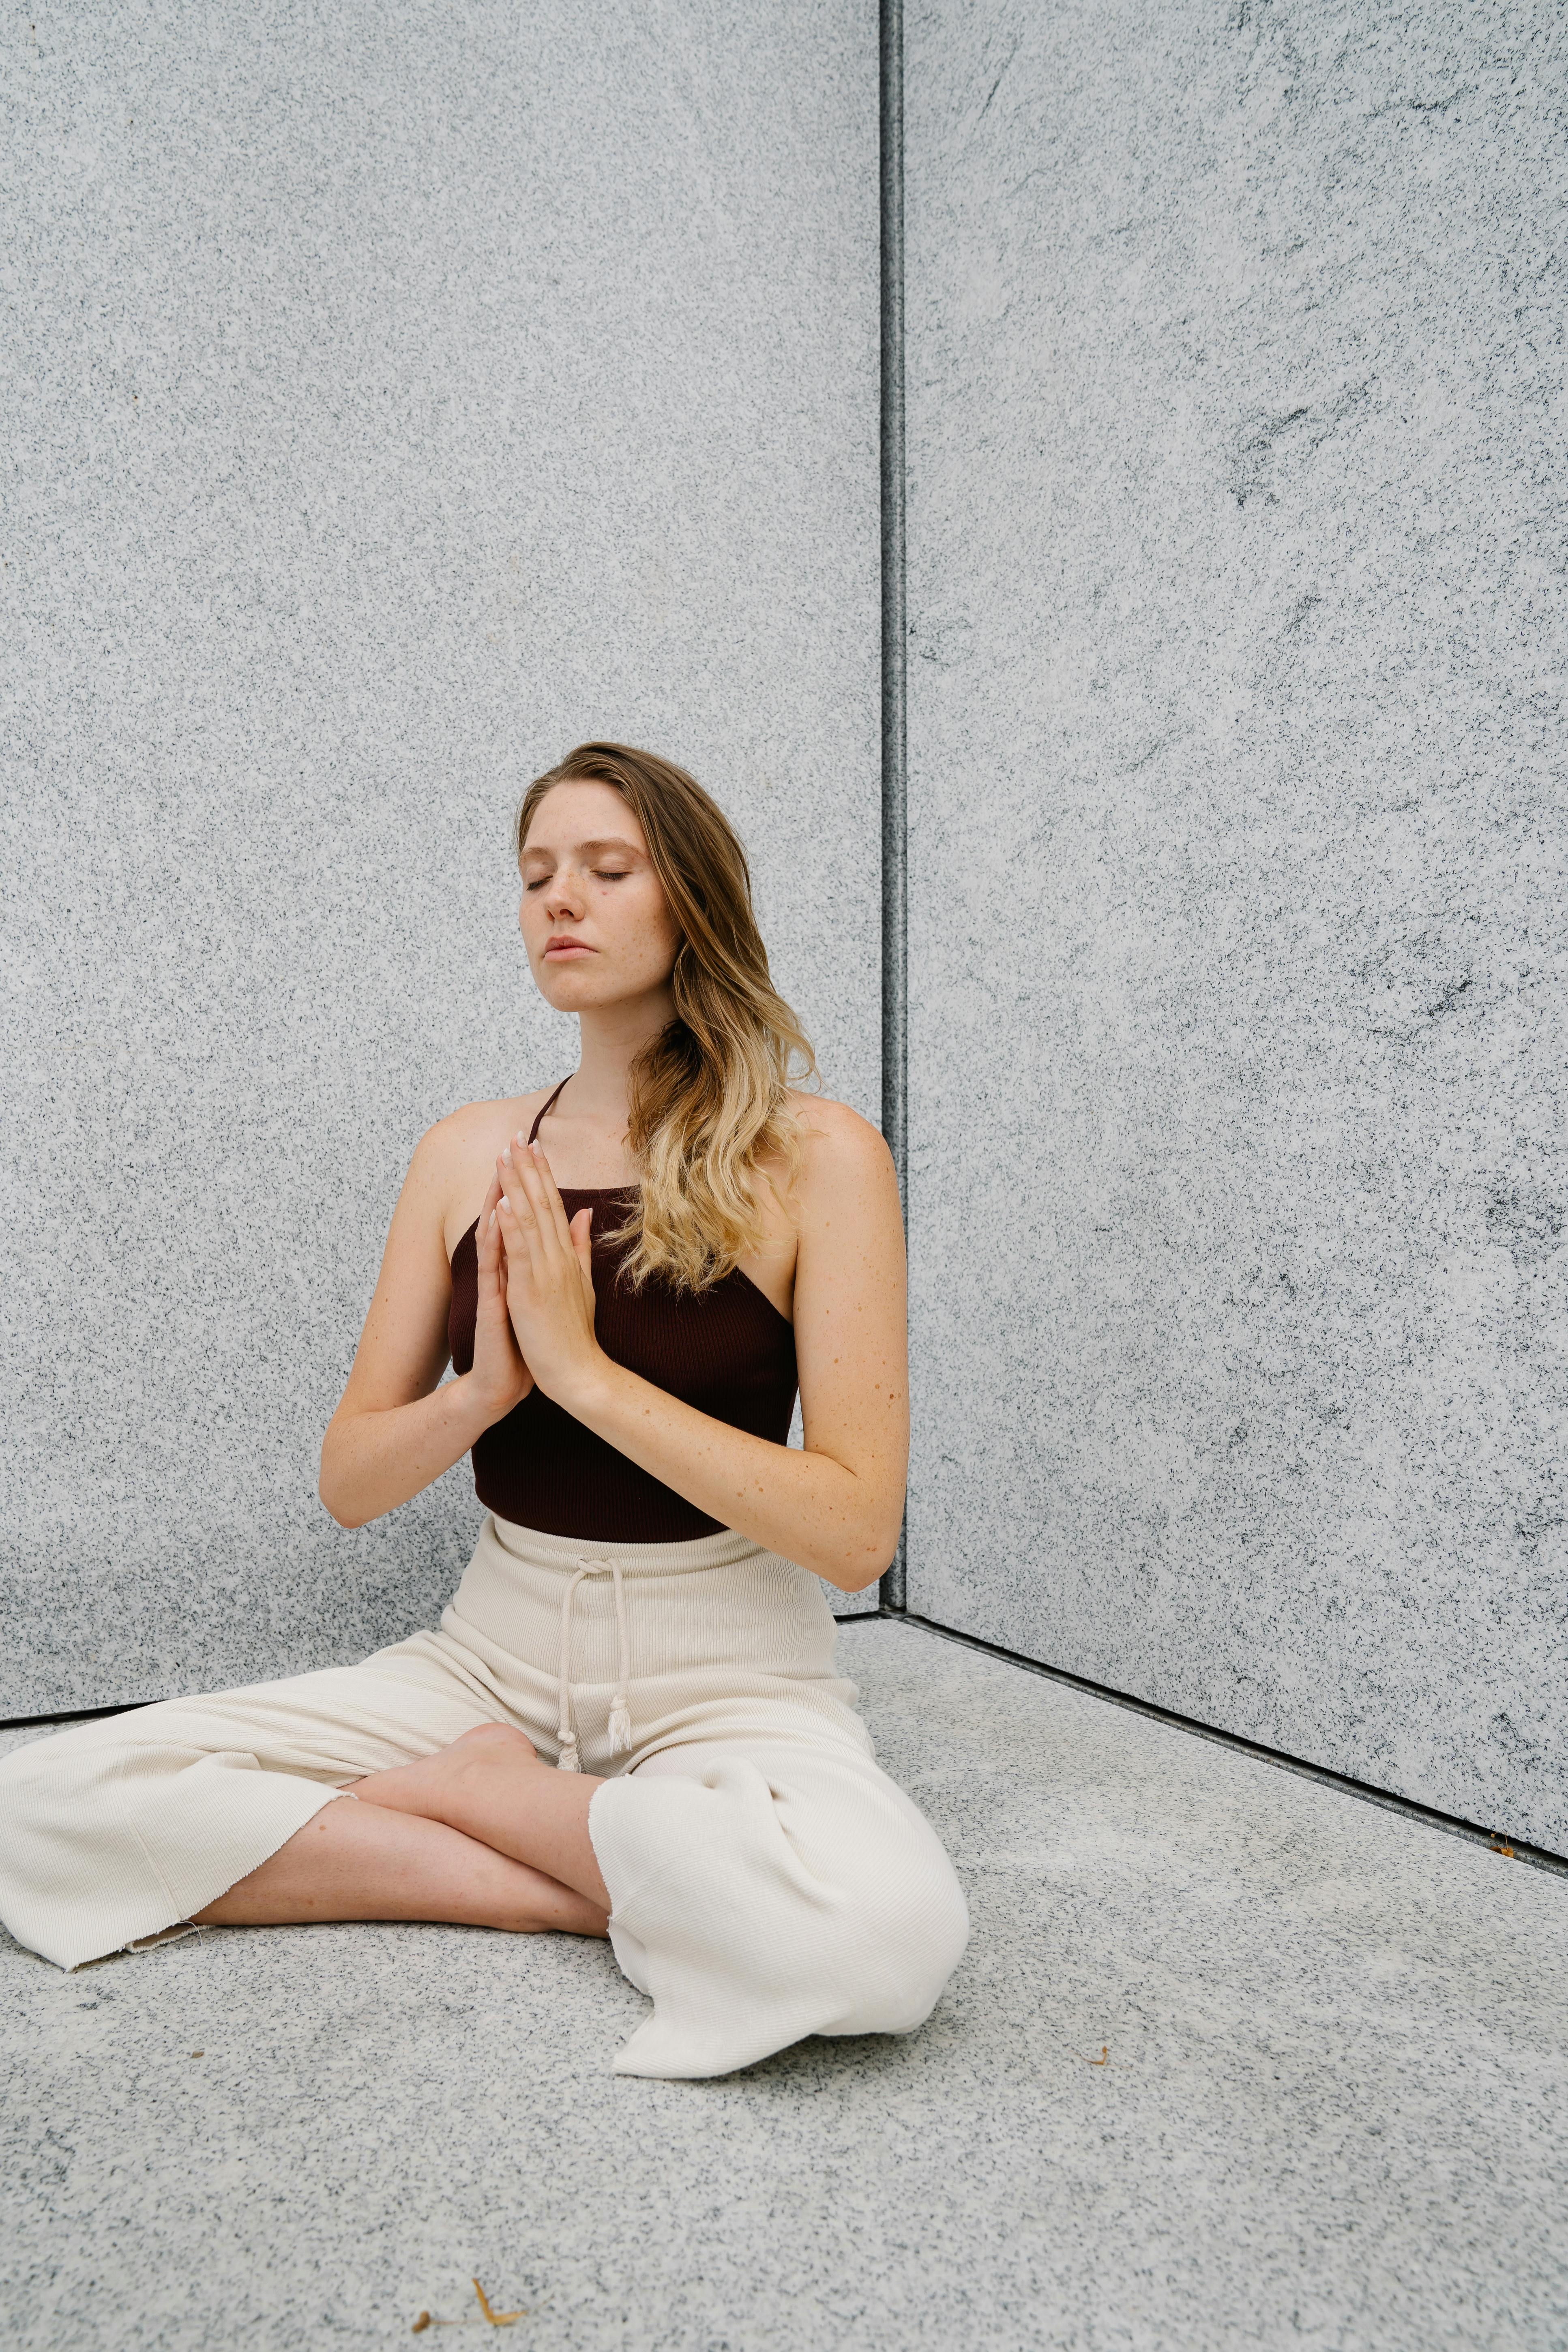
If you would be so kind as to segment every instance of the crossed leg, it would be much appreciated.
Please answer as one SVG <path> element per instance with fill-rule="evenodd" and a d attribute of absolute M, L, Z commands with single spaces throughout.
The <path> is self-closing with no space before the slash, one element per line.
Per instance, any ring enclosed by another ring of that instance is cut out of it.
<path fill-rule="evenodd" d="M 587 1811 L 600 1779 L 542 1766 L 525 1734 L 500 1724 L 479 1726 L 429 1758 L 370 1775 L 353 1787 L 357 1802 L 330 1802 L 260 1865 L 195 1916 L 201 1924 L 251 1925 L 356 1919 L 419 1919 L 494 1927 L 516 1932 L 552 1930 L 606 1936 L 609 1898 L 587 1833 Z"/>

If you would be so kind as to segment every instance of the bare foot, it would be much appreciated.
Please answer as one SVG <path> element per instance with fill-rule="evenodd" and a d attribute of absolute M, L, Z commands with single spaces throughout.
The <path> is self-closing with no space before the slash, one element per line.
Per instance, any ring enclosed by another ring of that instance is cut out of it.
<path fill-rule="evenodd" d="M 607 1913 L 610 1902 L 587 1830 L 587 1813 L 602 1780 L 589 1773 L 563 1773 L 542 1762 L 526 1734 L 502 1724 L 479 1726 L 429 1758 L 369 1776 L 356 1784 L 353 1793 L 365 1802 L 447 1824 L 571 1888 Z"/>
<path fill-rule="evenodd" d="M 494 1722 L 475 1727 L 444 1748 L 412 1764 L 382 1770 L 353 1784 L 353 1794 L 361 1801 L 436 1820 L 447 1820 L 455 1790 L 480 1761 L 488 1768 L 502 1762 L 515 1771 L 540 1763 L 532 1743 L 521 1730 Z"/>

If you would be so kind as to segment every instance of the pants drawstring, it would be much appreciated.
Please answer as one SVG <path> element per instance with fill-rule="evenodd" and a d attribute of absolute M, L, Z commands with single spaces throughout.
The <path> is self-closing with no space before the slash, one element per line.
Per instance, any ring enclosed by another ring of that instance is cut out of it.
<path fill-rule="evenodd" d="M 563 1595 L 558 1685 L 559 1714 L 559 1769 L 574 1772 L 582 1769 L 574 1717 L 571 1679 L 574 1600 L 578 1586 L 585 1577 L 607 1572 L 612 1576 L 619 1654 L 619 1678 L 609 1712 L 608 1733 L 611 1754 L 629 1752 L 633 1745 L 629 1701 L 630 1660 L 622 1574 L 619 1563 L 584 1558 L 568 1581 Z"/>

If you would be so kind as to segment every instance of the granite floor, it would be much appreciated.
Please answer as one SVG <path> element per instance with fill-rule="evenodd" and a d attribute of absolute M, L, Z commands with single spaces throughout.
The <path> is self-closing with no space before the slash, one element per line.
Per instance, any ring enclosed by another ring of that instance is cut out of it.
<path fill-rule="evenodd" d="M 1305 2344 L 1346 2352 L 1568 2347 L 1568 1882 L 900 1623 L 848 1625 L 841 1639 L 883 1756 L 948 1838 L 973 1906 L 972 1948 L 929 2026 L 910 2040 L 811 2041 L 739 2076 L 700 2085 L 617 2079 L 607 2061 L 643 2008 L 603 1947 L 428 1927 L 216 1931 L 64 1977 L 0 1937 L 6 2058 L 0 2309 L 5 2344 L 33 2348 L 375 2346 L 405 2341 L 421 2312 L 489 2334 L 471 2280 L 515 2320 L 517 2347 L 762 2352 L 762 2347 L 1132 2347 L 1139 2352 Z"/>

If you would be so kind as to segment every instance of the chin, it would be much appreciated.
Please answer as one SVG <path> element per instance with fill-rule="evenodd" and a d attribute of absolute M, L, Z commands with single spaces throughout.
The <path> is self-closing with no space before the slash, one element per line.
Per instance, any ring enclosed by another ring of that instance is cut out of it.
<path fill-rule="evenodd" d="M 588 967 L 584 961 L 562 964 L 546 963 L 537 977 L 540 991 L 553 1009 L 570 1013 L 614 1000 L 619 992 L 608 975 L 599 969 Z"/>

